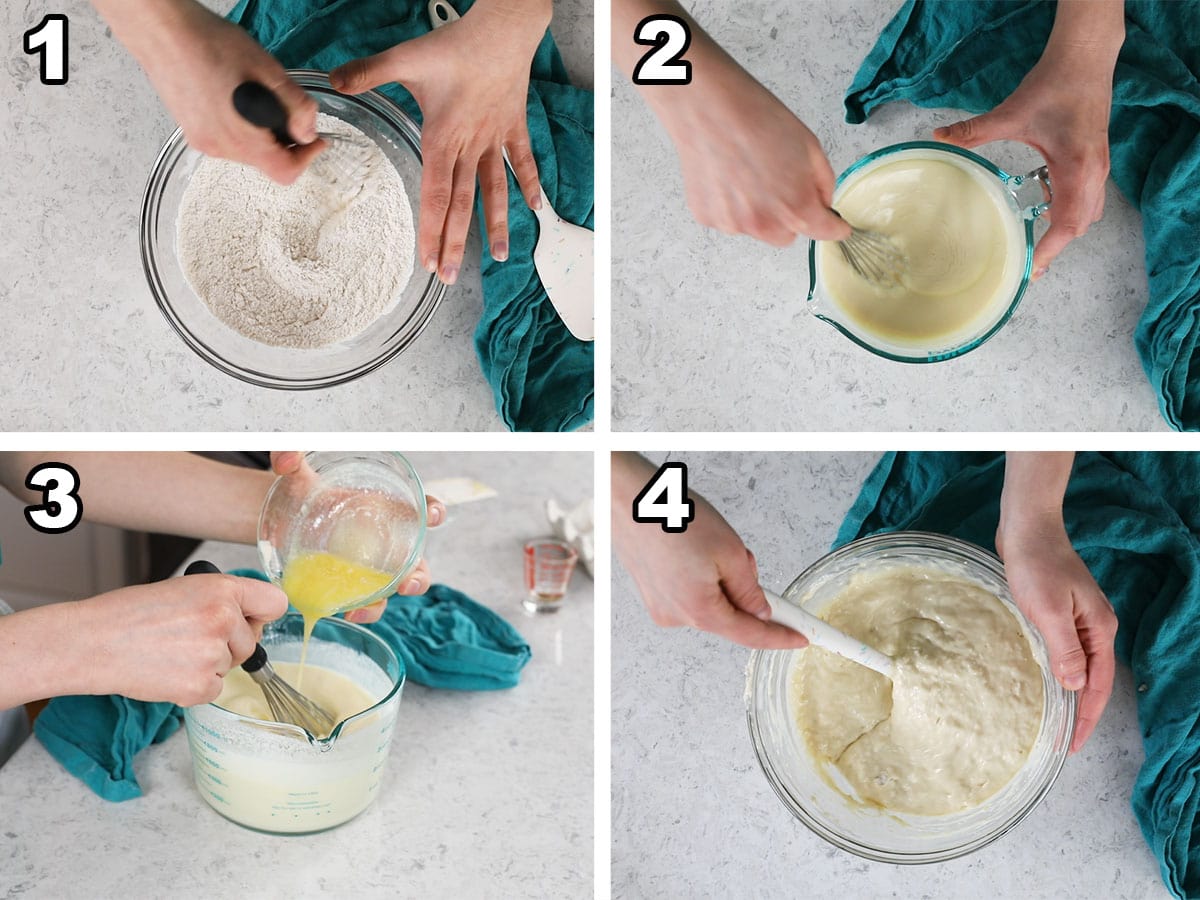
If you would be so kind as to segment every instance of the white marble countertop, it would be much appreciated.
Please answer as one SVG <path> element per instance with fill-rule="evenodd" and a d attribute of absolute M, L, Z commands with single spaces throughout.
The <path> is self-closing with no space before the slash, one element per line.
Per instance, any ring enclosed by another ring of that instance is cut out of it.
<path fill-rule="evenodd" d="M 1056 898 L 1061 897 L 1152 898 L 1169 897 L 1129 806 L 1131 788 L 1142 757 L 1130 671 L 1119 665 L 1113 698 L 1092 739 L 1065 767 L 1049 795 L 1027 819 L 998 841 L 962 859 L 936 865 L 900 866 L 870 862 L 832 847 L 795 820 L 774 794 L 759 767 L 746 724 L 743 690 L 749 651 L 699 631 L 656 628 L 645 611 L 627 572 L 613 565 L 612 759 L 613 897 L 797 897 Z M 827 552 L 844 515 L 878 456 L 871 454 L 727 454 L 683 453 L 670 456 L 689 464 L 689 486 L 712 502 L 757 556 L 762 584 L 782 590 L 809 564 Z"/>
<path fill-rule="evenodd" d="M 27 4 L 0 5 L 0 29 L 10 37 L 0 63 L 0 214 L 5 238 L 0 243 L 0 302 L 4 310 L 0 375 L 0 431 L 108 430 L 189 431 L 446 431 L 505 430 L 476 357 L 473 336 L 482 310 L 479 227 L 473 222 L 461 276 L 417 342 L 391 363 L 349 385 L 309 392 L 282 392 L 245 384 L 205 363 L 180 340 L 157 309 L 143 273 L 137 242 L 141 197 L 154 160 L 174 125 L 135 61 L 107 31 L 87 0 L 68 0 L 54 8 L 70 17 L 69 80 L 67 86 L 47 87 L 37 81 L 37 58 L 22 54 L 20 35 L 39 22 L 44 10 Z M 593 80 L 593 6 L 588 0 L 558 0 L 552 29 L 574 83 L 590 88 Z M 221 12 L 233 7 L 233 0 L 206 0 Z"/>
<path fill-rule="evenodd" d="M 1142 431 L 1167 429 L 1132 344 L 1133 329 L 1148 299 L 1140 217 L 1110 182 L 1104 219 L 1061 255 L 1046 277 L 1031 287 L 1013 319 L 986 345 L 956 360 L 932 365 L 905 365 L 874 357 L 805 311 L 808 283 L 807 240 L 783 250 L 705 230 L 695 223 L 686 206 L 677 158 L 664 132 L 628 81 L 615 73 L 612 103 L 613 235 L 613 428 L 628 431 L 716 430 L 905 431 Z M 759 0 L 738 4 L 699 0 L 688 5 L 699 22 L 816 133 L 837 173 L 879 146 L 930 137 L 933 127 L 960 119 L 959 113 L 893 104 L 879 110 L 865 126 L 845 125 L 842 97 L 875 38 L 900 4 L 878 0 Z M 1020 144 L 992 144 L 983 153 L 1011 172 L 1033 169 L 1037 154 Z"/>
<path fill-rule="evenodd" d="M 223 819 L 202 801 L 194 786 L 186 738 L 182 731 L 140 754 L 135 767 L 145 796 L 118 805 L 101 800 L 59 766 L 36 739 L 27 741 L 0 773 L 0 897 L 93 897 L 336 896 L 436 897 L 591 896 L 593 884 L 593 583 L 577 570 L 561 611 L 532 619 L 523 612 L 522 542 L 549 533 L 542 506 L 551 495 L 570 505 L 591 494 L 593 465 L 590 454 L 414 454 L 409 457 L 425 479 L 470 475 L 499 490 L 497 498 L 451 508 L 448 524 L 436 532 L 428 557 L 436 580 L 464 591 L 511 622 L 532 646 L 532 658 L 513 690 L 461 694 L 406 684 L 380 796 L 361 816 L 329 832 L 297 838 L 254 833 Z M 256 553 L 249 547 L 209 543 L 196 553 L 226 568 L 256 564 Z"/>

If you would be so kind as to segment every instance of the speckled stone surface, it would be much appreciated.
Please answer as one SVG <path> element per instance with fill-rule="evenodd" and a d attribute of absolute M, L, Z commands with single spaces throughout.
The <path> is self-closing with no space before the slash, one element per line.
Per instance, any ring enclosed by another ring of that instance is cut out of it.
<path fill-rule="evenodd" d="M 174 125 L 135 61 L 114 38 L 85 0 L 69 0 L 53 8 L 70 16 L 69 84 L 48 88 L 37 80 L 37 58 L 22 54 L 20 34 L 40 21 L 45 10 L 34 4 L 3 4 L 0 27 L 10 37 L 0 58 L 0 216 L 4 237 L 0 244 L 0 302 L 5 314 L 0 343 L 0 430 L 182 430 L 227 431 L 505 430 L 475 355 L 473 335 L 482 308 L 479 229 L 473 223 L 461 276 L 416 344 L 382 369 L 348 385 L 312 392 L 280 392 L 244 384 L 208 365 L 182 343 L 155 306 L 139 257 L 138 230 L 142 193 L 155 158 Z M 593 4 L 584 0 L 560 0 L 553 27 L 574 83 L 592 86 Z M 232 0 L 212 0 L 207 4 L 223 12 L 233 6 Z"/>
<path fill-rule="evenodd" d="M 983 347 L 951 362 L 922 366 L 893 363 L 865 352 L 805 310 L 808 281 L 807 240 L 782 251 L 744 237 L 732 238 L 699 227 L 688 213 L 674 149 L 633 87 L 615 73 L 612 104 L 613 156 L 613 428 L 628 431 L 717 430 L 1023 431 L 1027 430 L 1140 431 L 1166 428 L 1132 345 L 1133 329 L 1147 299 L 1140 217 L 1110 183 L 1104 220 L 1062 254 L 1048 275 L 1031 288 L 1013 320 Z M 736 4 L 699 0 L 689 7 L 705 28 L 815 132 L 837 173 L 878 147 L 907 140 L 930 139 L 933 127 L 960 119 L 956 111 L 919 110 L 905 103 L 886 106 L 861 127 L 845 125 L 841 98 L 875 38 L 899 4 L 877 0 L 765 0 Z M 991 144 L 982 151 L 1004 169 L 1024 172 L 1036 165 L 1037 153 L 1021 144 Z"/>
<path fill-rule="evenodd" d="M 204 803 L 194 787 L 186 737 L 181 732 L 142 753 L 135 766 L 145 796 L 119 805 L 100 800 L 56 763 L 36 739 L 27 742 L 0 773 L 0 897 L 56 898 L 129 897 L 591 897 L 593 879 L 593 609 L 591 580 L 577 570 L 560 612 L 532 619 L 523 612 L 523 541 L 549 534 L 542 505 L 550 495 L 572 505 L 592 492 L 593 466 L 590 453 L 411 454 L 410 458 L 425 479 L 470 475 L 499 490 L 498 498 L 451 508 L 447 525 L 435 531 L 428 557 L 436 580 L 461 589 L 511 622 L 530 643 L 533 655 L 515 689 L 465 694 L 406 685 L 380 795 L 372 807 L 342 827 L 314 836 L 280 837 L 254 833 L 225 820 Z M 207 543 L 196 553 L 226 568 L 257 564 L 253 548 Z"/>
<path fill-rule="evenodd" d="M 1070 759 L 1049 795 L 1024 822 L 993 844 L 964 858 L 942 864 L 906 867 L 870 862 L 832 847 L 795 820 L 772 791 L 758 765 L 746 723 L 743 691 L 749 651 L 699 631 L 659 629 L 651 623 L 626 572 L 614 563 L 613 597 L 612 806 L 613 897 L 1010 898 L 1159 898 L 1169 896 L 1129 807 L 1131 786 L 1142 757 L 1130 671 L 1119 665 L 1114 695 L 1094 736 L 1080 753 Z M 805 567 L 827 551 L 841 521 L 877 457 L 873 454 L 726 454 L 684 453 L 671 455 L 689 464 L 689 486 L 710 500 L 757 555 L 762 584 L 784 589 Z"/>

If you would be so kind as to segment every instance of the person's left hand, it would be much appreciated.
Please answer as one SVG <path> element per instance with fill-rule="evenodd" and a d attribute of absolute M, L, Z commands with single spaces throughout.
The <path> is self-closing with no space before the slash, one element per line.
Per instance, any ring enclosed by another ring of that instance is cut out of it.
<path fill-rule="evenodd" d="M 1034 147 L 1046 161 L 1054 191 L 1053 205 L 1046 214 L 1051 224 L 1036 246 L 1033 263 L 1033 278 L 1040 278 L 1064 248 L 1102 218 L 1109 165 L 1108 127 L 1111 107 L 1113 67 L 1100 54 L 1083 49 L 1064 52 L 1046 53 L 1007 99 L 988 113 L 935 129 L 934 138 L 968 149 L 997 140 L 1015 140 Z"/>
<path fill-rule="evenodd" d="M 996 537 L 997 550 L 1005 564 L 1007 579 L 1016 604 L 1039 629 L 1046 641 L 1053 676 L 1067 689 L 1079 692 L 1075 728 L 1070 747 L 1072 753 L 1079 751 L 1093 732 L 1111 695 L 1115 671 L 1114 641 L 1119 623 L 1108 600 L 1071 544 L 1059 515 L 1057 520 L 1046 517 L 1039 520 L 1006 525 L 1003 521 Z"/>
<path fill-rule="evenodd" d="M 300 484 L 309 479 L 314 479 L 316 475 L 306 461 L 303 454 L 297 451 L 275 452 L 270 453 L 272 470 L 276 475 L 296 479 Z M 431 573 L 426 561 L 422 558 L 416 567 L 397 589 L 396 593 L 404 595 L 417 595 L 425 593 L 431 585 Z M 363 624 L 378 621 L 382 616 L 388 602 L 386 598 L 375 603 L 346 612 L 343 617 L 348 621 Z M 426 522 L 428 527 L 437 527 L 446 520 L 445 504 L 435 498 L 426 495 Z"/>
<path fill-rule="evenodd" d="M 498 262 L 508 259 L 508 183 L 503 154 L 506 148 L 517 180 L 530 208 L 540 207 L 540 183 L 527 129 L 526 107 L 531 61 L 549 22 L 550 3 L 533 15 L 526 4 L 518 10 L 494 3 L 477 3 L 465 16 L 427 34 L 370 57 L 350 61 L 330 73 L 331 84 L 342 93 L 356 94 L 389 82 L 399 82 L 413 94 L 424 116 L 421 145 L 423 166 L 417 258 L 446 284 L 454 284 L 460 271 L 473 207 L 476 175 L 479 180 L 491 254 Z"/>

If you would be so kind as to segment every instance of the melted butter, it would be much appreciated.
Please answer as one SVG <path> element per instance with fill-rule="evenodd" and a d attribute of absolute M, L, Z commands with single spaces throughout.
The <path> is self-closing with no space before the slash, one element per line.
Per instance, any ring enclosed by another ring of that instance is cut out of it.
<path fill-rule="evenodd" d="M 880 233 L 893 241 L 909 262 L 899 287 L 883 288 L 872 285 L 850 268 L 836 242 L 820 242 L 817 249 L 821 284 L 831 300 L 856 328 L 888 341 L 915 348 L 940 349 L 967 340 L 1010 304 L 1024 270 L 1024 240 L 1014 214 L 975 175 L 952 163 L 934 159 L 908 158 L 876 167 L 844 184 L 833 202 L 845 219 L 859 228 Z"/>
<path fill-rule="evenodd" d="M 930 570 L 899 566 L 882 573 L 853 580 L 821 615 L 833 625 L 896 658 L 895 681 L 814 646 L 801 653 L 791 675 L 792 711 L 810 752 L 821 766 L 834 766 L 865 803 L 893 811 L 923 815 L 944 815 L 976 807 L 1008 784 L 1027 759 L 1040 730 L 1044 704 L 1041 672 L 1019 622 L 993 594 L 970 582 Z"/>

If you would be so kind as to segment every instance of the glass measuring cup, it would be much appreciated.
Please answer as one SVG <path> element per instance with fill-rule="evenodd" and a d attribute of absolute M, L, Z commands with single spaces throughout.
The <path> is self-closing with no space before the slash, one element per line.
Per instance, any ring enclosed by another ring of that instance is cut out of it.
<path fill-rule="evenodd" d="M 338 452 L 306 452 L 302 473 L 276 479 L 265 497 L 258 525 L 258 549 L 263 569 L 272 582 L 288 590 L 288 572 L 295 573 L 306 561 L 323 560 L 329 565 L 308 566 L 309 573 L 329 581 L 331 590 L 344 586 L 345 591 L 320 604 L 319 615 L 331 615 L 365 606 L 390 596 L 420 562 L 426 534 L 426 505 L 423 484 L 412 466 L 402 455 L 392 452 Z M 315 612 L 290 596 L 301 612 Z"/>
<path fill-rule="evenodd" d="M 344 823 L 365 809 L 378 794 L 405 678 L 403 665 L 388 645 L 365 628 L 334 618 L 317 622 L 308 649 L 308 664 L 328 668 L 351 679 L 375 700 L 371 706 L 339 722 L 328 737 L 319 738 L 299 726 L 251 718 L 210 703 L 183 710 L 196 784 L 202 798 L 222 816 L 249 828 L 270 833 L 289 834 L 322 831 Z M 292 613 L 265 627 L 262 642 L 273 662 L 299 662 L 303 629 L 302 617 Z"/>
<path fill-rule="evenodd" d="M 833 201 L 834 208 L 847 189 L 875 169 L 906 159 L 927 159 L 948 163 L 967 173 L 992 199 L 1003 213 L 1007 244 L 1006 280 L 994 300 L 964 328 L 927 340 L 905 341 L 870 330 L 847 313 L 826 286 L 821 273 L 820 241 L 809 241 L 810 288 L 807 300 L 808 310 L 860 346 L 877 355 L 899 362 L 928 363 L 951 359 L 975 349 L 992 337 L 1012 317 L 1030 282 L 1034 247 L 1033 222 L 1049 209 L 1052 195 L 1048 172 L 1044 166 L 1023 175 L 1013 175 L 973 152 L 940 142 L 916 141 L 891 145 L 868 154 L 844 171 L 837 180 Z"/>

